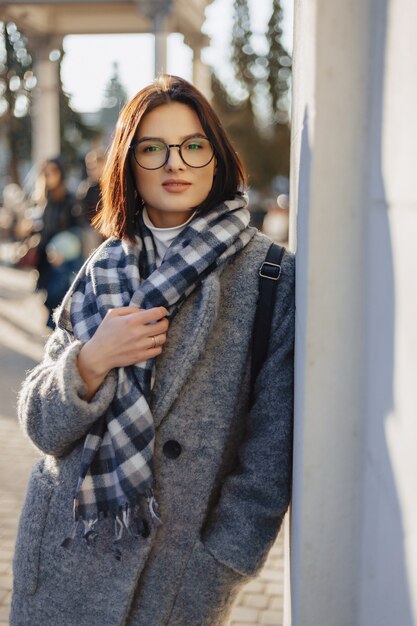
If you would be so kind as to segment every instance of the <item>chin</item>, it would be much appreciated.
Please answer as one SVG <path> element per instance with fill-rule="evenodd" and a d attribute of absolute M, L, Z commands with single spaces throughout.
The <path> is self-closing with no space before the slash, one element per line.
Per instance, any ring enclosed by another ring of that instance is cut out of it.
<path fill-rule="evenodd" d="M 175 201 L 161 203 L 160 208 L 161 211 L 190 211 L 194 210 L 194 207 L 197 206 L 197 202 L 190 202 L 190 199 L 186 202 L 182 199 L 172 199 Z"/>

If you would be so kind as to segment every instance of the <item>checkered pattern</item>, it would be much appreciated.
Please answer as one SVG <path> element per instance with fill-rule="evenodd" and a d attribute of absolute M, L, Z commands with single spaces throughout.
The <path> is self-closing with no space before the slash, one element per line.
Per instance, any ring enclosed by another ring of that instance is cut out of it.
<path fill-rule="evenodd" d="M 237 197 L 202 215 L 197 215 L 172 243 L 158 269 L 155 262 L 155 247 L 152 235 L 141 218 L 135 243 L 114 239 L 105 242 L 80 271 L 63 302 L 57 320 L 59 326 L 68 330 L 84 343 L 92 337 L 109 309 L 132 305 L 145 309 L 160 306 L 167 307 L 171 320 L 183 301 L 209 273 L 240 251 L 251 239 L 255 231 L 249 228 L 249 215 L 246 198 Z M 124 527 L 130 530 L 130 512 L 142 497 L 146 497 L 153 522 L 158 525 L 157 507 L 153 494 L 154 478 L 153 474 L 154 424 L 149 405 L 155 370 L 154 359 L 119 369 L 116 394 L 106 414 L 94 424 L 85 439 L 79 479 L 74 502 L 75 520 L 83 520 L 90 532 L 100 514 L 112 513 L 122 532 Z"/>

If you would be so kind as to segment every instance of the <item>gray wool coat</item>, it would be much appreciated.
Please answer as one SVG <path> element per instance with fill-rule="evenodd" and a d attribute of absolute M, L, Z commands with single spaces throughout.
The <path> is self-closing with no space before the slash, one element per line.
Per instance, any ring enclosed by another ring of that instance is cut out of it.
<path fill-rule="evenodd" d="M 14 560 L 14 586 L 11 617 L 11 626 L 219 626 L 226 623 L 239 588 L 258 573 L 277 534 L 290 498 L 293 402 L 294 289 L 294 256 L 288 252 L 284 256 L 269 351 L 255 387 L 256 397 L 252 410 L 248 413 L 249 371 L 252 329 L 258 292 L 258 272 L 271 241 L 258 233 L 249 244 L 228 263 L 206 277 L 200 287 L 190 295 L 171 324 L 162 356 L 158 357 L 152 403 L 156 432 L 154 459 L 157 498 L 163 525 L 152 529 L 147 538 L 124 537 L 121 562 L 116 559 L 112 550 L 113 529 L 111 519 L 105 519 L 94 547 L 89 548 L 81 537 L 67 550 L 60 545 L 72 528 L 72 500 L 78 477 L 83 440 L 90 426 L 103 414 L 115 393 L 116 375 L 112 370 L 90 403 L 85 400 L 86 387 L 77 370 L 76 359 L 82 344 L 63 330 L 56 330 L 48 341 L 44 360 L 29 374 L 20 392 L 18 408 L 22 428 L 44 455 L 32 471 L 20 520 Z"/>

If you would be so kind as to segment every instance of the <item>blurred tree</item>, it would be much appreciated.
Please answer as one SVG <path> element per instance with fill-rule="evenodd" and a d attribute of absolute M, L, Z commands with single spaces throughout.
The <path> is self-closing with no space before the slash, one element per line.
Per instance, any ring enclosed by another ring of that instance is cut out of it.
<path fill-rule="evenodd" d="M 273 0 L 271 17 L 268 24 L 268 28 L 266 36 L 268 43 L 268 52 L 266 57 L 268 74 L 267 78 L 271 99 L 271 107 L 274 114 L 274 120 L 278 122 L 288 121 L 288 109 L 289 105 L 288 96 L 290 85 L 292 61 L 289 55 L 282 43 L 282 38 L 283 34 L 282 27 L 283 12 L 280 0 Z"/>
<path fill-rule="evenodd" d="M 37 80 L 33 70 L 33 59 L 28 50 L 28 40 L 19 30 L 16 24 L 0 22 L 0 135 L 5 142 L 5 146 L 8 157 L 8 167 L 7 176 L 10 182 L 20 183 L 20 164 L 25 161 L 29 161 L 31 157 L 32 141 L 32 127 L 30 114 L 32 102 L 32 93 L 37 84 Z M 98 129 L 92 129 L 83 123 L 81 115 L 71 108 L 69 95 L 64 92 L 60 81 L 60 91 L 59 95 L 60 105 L 61 151 L 66 163 L 71 164 L 77 163 L 81 152 L 81 145 L 84 140 L 89 140 L 98 134 Z M 62 54 L 59 62 L 62 63 Z"/>
<path fill-rule="evenodd" d="M 126 90 L 121 82 L 118 62 L 113 62 L 113 74 L 108 83 L 105 89 L 104 96 L 103 105 L 100 112 L 100 117 L 102 128 L 109 130 L 113 130 L 118 118 L 120 110 L 127 101 L 128 98 Z"/>
<path fill-rule="evenodd" d="M 263 191 L 271 187 L 272 181 L 276 175 L 289 176 L 290 136 L 288 109 L 288 94 L 291 72 L 291 59 L 282 44 L 282 10 L 280 0 L 273 0 L 271 15 L 265 35 L 267 45 L 265 54 L 258 54 L 253 48 L 251 42 L 253 35 L 250 22 L 250 14 L 247 0 L 235 0 L 231 47 L 231 58 L 235 76 L 242 90 L 242 97 L 239 101 L 232 99 L 223 83 L 212 73 L 213 104 L 218 113 L 249 173 L 250 186 Z M 256 112 L 263 109 L 263 118 L 259 119 Z"/>
<path fill-rule="evenodd" d="M 7 174 L 11 182 L 20 183 L 19 168 L 19 162 L 29 154 L 31 149 L 31 123 L 29 114 L 33 87 L 36 87 L 36 78 L 33 73 L 32 68 L 33 61 L 27 47 L 27 39 L 18 29 L 16 24 L 0 22 L 0 132 L 6 144 L 6 150 L 9 155 Z"/>
<path fill-rule="evenodd" d="M 231 60 L 234 67 L 235 76 L 246 93 L 248 98 L 252 98 L 256 83 L 256 79 L 253 73 L 253 67 L 257 60 L 257 56 L 252 48 L 251 41 L 253 34 L 251 28 L 248 0 L 234 0 L 233 10 L 233 21 L 231 46 L 232 54 Z"/>
<path fill-rule="evenodd" d="M 288 124 L 274 124 L 267 133 L 260 131 L 253 111 L 250 98 L 237 102 L 231 100 L 226 89 L 221 81 L 212 73 L 212 88 L 213 98 L 212 103 L 229 135 L 249 174 L 249 183 L 251 187 L 261 190 L 268 189 L 273 178 L 279 174 L 289 176 L 289 152 L 290 130 Z"/>

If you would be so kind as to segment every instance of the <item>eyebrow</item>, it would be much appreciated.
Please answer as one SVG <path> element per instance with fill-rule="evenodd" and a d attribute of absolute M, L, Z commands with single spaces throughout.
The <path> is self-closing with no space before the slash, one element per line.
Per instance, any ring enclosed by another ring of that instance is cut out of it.
<path fill-rule="evenodd" d="M 198 132 L 183 136 L 180 139 L 180 143 L 181 143 L 186 140 L 194 137 L 207 138 L 205 134 Z M 137 142 L 141 141 L 158 140 L 162 141 L 167 144 L 169 143 L 164 139 L 160 137 L 150 136 L 145 136 L 138 138 Z"/>

